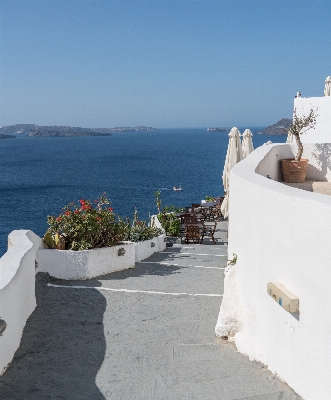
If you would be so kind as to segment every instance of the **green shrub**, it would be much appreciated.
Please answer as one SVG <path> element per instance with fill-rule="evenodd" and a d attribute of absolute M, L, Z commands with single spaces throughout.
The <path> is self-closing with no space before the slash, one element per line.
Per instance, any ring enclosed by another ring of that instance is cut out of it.
<path fill-rule="evenodd" d="M 163 230 L 154 226 L 146 226 L 146 222 L 144 221 L 138 221 L 134 222 L 132 226 L 131 225 L 129 219 L 125 220 L 128 224 L 129 228 L 126 229 L 126 233 L 125 240 L 136 242 L 142 241 L 149 240 L 162 234 L 163 234 Z"/>
<path fill-rule="evenodd" d="M 168 236 L 179 236 L 180 234 L 180 221 L 175 215 L 173 212 L 165 212 L 165 210 L 163 210 L 163 212 L 157 215 L 162 227 L 165 231 Z"/>
<path fill-rule="evenodd" d="M 209 196 L 205 196 L 205 198 L 207 202 L 211 202 L 215 201 L 215 197 Z"/>

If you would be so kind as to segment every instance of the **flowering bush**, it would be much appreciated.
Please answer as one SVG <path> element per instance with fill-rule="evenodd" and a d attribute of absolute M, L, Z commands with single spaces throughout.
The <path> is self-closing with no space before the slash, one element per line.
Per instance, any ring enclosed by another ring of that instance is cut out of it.
<path fill-rule="evenodd" d="M 63 208 L 62 213 L 58 216 L 47 216 L 49 227 L 44 237 L 44 240 L 48 247 L 64 250 L 85 250 L 116 245 L 121 241 L 124 240 L 126 225 L 124 221 L 114 215 L 109 199 L 104 195 L 94 201 L 94 207 L 90 200 L 81 199 L 78 204 L 73 202 Z"/>

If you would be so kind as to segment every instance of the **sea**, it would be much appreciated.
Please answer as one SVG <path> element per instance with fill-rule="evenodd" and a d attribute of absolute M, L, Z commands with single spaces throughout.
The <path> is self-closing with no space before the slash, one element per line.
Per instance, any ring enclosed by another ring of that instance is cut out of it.
<path fill-rule="evenodd" d="M 228 143 L 228 132 L 207 132 L 206 128 L 186 129 L 161 129 L 157 131 L 131 132 L 122 132 L 114 133 L 110 136 L 94 137 L 32 137 L 20 136 L 15 139 L 0 139 L 0 257 L 7 251 L 8 234 L 15 229 L 26 229 L 34 231 L 38 236 L 43 236 L 48 227 L 47 215 L 59 215 L 63 206 L 79 199 L 88 199 L 93 200 L 101 196 L 104 192 L 111 201 L 115 214 L 132 217 L 136 206 L 140 220 L 148 220 L 148 215 L 157 213 L 154 192 L 160 189 L 162 206 L 185 206 L 199 202 L 207 196 L 219 196 L 223 194 L 222 174 Z M 254 148 L 262 145 L 270 140 L 274 143 L 285 143 L 286 136 L 256 135 L 263 127 L 252 127 Z M 173 186 L 181 186 L 183 191 L 174 191 Z M 245 128 L 238 128 L 242 133 Z"/>

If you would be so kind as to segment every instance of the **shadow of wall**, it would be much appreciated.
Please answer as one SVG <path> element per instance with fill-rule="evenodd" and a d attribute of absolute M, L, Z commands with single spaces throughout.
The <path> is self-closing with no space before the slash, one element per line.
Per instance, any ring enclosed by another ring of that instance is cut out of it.
<path fill-rule="evenodd" d="M 96 290 L 89 291 L 47 287 L 49 274 L 39 273 L 36 276 L 36 287 L 37 307 L 30 317 L 25 327 L 21 344 L 10 367 L 0 379 L 0 391 L 2 399 L 47 399 L 60 398 L 73 400 L 78 399 L 104 400 L 104 398 L 95 383 L 97 374 L 103 362 L 106 348 L 103 323 L 103 317 L 106 307 L 106 298 Z"/>
<path fill-rule="evenodd" d="M 315 144 L 304 144 L 304 150 L 303 157 L 309 159 L 308 163 L 306 180 L 319 181 L 331 181 L 331 143 L 317 143 Z"/>

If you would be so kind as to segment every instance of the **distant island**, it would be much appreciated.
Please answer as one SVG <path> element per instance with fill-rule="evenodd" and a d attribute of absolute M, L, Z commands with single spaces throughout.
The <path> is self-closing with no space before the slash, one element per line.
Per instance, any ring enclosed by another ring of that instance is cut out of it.
<path fill-rule="evenodd" d="M 292 123 L 293 122 L 292 119 L 284 118 L 283 118 L 276 123 L 272 125 L 267 127 L 260 132 L 256 133 L 258 134 L 269 135 L 286 135 L 286 132 L 284 132 L 284 129 L 287 129 Z"/>
<path fill-rule="evenodd" d="M 12 135 L 10 135 L 0 134 L 0 139 L 11 139 L 16 137 Z"/>
<path fill-rule="evenodd" d="M 148 131 L 157 131 L 157 129 L 152 127 L 139 126 L 135 127 L 125 127 L 103 128 L 87 128 L 64 126 L 40 126 L 33 124 L 17 124 L 0 127 L 0 135 L 5 137 L 0 137 L 1 138 L 14 138 L 17 133 L 31 137 L 62 137 L 85 136 L 110 136 L 114 132 L 125 132 Z"/>
<path fill-rule="evenodd" d="M 207 128 L 207 132 L 226 132 L 230 130 L 227 128 Z"/>

